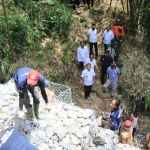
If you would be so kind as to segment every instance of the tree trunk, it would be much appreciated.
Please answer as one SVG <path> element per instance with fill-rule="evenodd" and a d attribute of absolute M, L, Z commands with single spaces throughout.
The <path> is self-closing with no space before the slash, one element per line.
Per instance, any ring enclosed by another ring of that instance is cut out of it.
<path fill-rule="evenodd" d="M 123 0 L 121 0 L 123 11 L 125 10 L 124 7 L 124 5 Z"/>
<path fill-rule="evenodd" d="M 5 5 L 5 1 L 3 0 L 2 1 L 2 2 L 4 13 L 6 23 L 7 33 L 8 38 L 8 42 L 12 55 L 12 61 L 15 62 L 15 55 L 14 50 L 10 36 L 9 28 L 7 16 Z"/>
<path fill-rule="evenodd" d="M 109 6 L 111 9 L 112 0 L 110 0 L 110 6 Z"/>
<path fill-rule="evenodd" d="M 129 0 L 127 0 L 127 15 L 129 11 Z"/>

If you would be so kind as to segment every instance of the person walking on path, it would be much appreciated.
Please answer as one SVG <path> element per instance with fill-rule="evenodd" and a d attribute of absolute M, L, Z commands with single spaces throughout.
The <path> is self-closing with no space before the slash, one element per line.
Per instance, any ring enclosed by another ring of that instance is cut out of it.
<path fill-rule="evenodd" d="M 133 138 L 135 136 L 136 130 L 138 119 L 139 112 L 136 111 L 132 114 L 131 115 L 129 119 L 132 123 L 133 133 L 132 131 Z"/>
<path fill-rule="evenodd" d="M 90 94 L 92 86 L 95 82 L 95 77 L 96 75 L 93 69 L 91 69 L 91 64 L 87 63 L 89 64 L 86 64 L 86 69 L 82 71 L 81 77 L 82 79 L 82 86 L 84 87 L 85 91 L 85 99 L 88 104 L 88 99 L 90 96 Z"/>
<path fill-rule="evenodd" d="M 80 44 L 80 47 L 78 47 L 77 52 L 77 59 L 79 63 L 81 71 L 82 70 L 83 70 L 84 65 L 83 67 L 83 65 L 85 60 L 89 58 L 89 52 L 87 46 L 84 46 L 84 44 L 82 41 Z"/>
<path fill-rule="evenodd" d="M 115 51 L 111 46 L 111 44 L 107 44 L 107 50 L 109 51 L 109 55 L 112 57 L 113 61 L 115 61 L 115 57 L 116 55 Z"/>
<path fill-rule="evenodd" d="M 112 30 L 114 34 L 115 37 L 113 42 L 114 44 L 113 43 L 114 47 L 112 48 L 114 48 L 117 54 L 117 59 L 119 57 L 119 53 L 123 51 L 123 46 L 122 39 L 124 36 L 124 27 L 121 23 L 120 19 L 117 19 L 117 22 L 113 25 Z"/>
<path fill-rule="evenodd" d="M 112 57 L 110 56 L 109 55 L 109 51 L 107 50 L 103 53 L 105 54 L 101 56 L 100 61 L 101 75 L 101 84 L 103 85 L 105 82 L 105 78 L 107 73 L 107 69 L 111 64 L 113 61 Z"/>
<path fill-rule="evenodd" d="M 84 64 L 84 68 L 85 70 L 86 66 L 88 63 L 91 64 L 91 70 L 92 68 L 95 72 L 96 70 L 96 60 L 94 59 L 94 55 L 92 54 L 91 53 L 89 58 L 85 60 Z"/>
<path fill-rule="evenodd" d="M 97 44 L 98 40 L 97 33 L 96 24 L 93 23 L 92 26 L 93 27 L 89 29 L 87 34 L 88 36 L 89 43 L 90 47 L 90 54 L 93 54 L 93 44 L 95 48 L 95 56 L 96 54 L 95 59 L 99 58 L 98 57 L 98 51 Z"/>
<path fill-rule="evenodd" d="M 5 131 L 3 127 L 0 127 L 0 150 L 37 150 L 39 149 L 35 147 L 35 146 L 28 142 L 26 138 L 22 136 L 17 128 L 13 127 L 6 128 Z"/>
<path fill-rule="evenodd" d="M 115 51 L 116 55 L 115 60 L 117 62 L 119 57 L 121 44 L 119 37 L 117 37 L 115 36 L 111 41 L 111 46 Z"/>
<path fill-rule="evenodd" d="M 19 69 L 16 71 L 12 73 L 12 78 L 13 78 L 16 85 L 17 89 L 19 93 L 19 110 L 20 108 L 19 114 L 19 118 L 24 119 L 25 117 L 25 115 L 23 109 L 23 104 L 24 104 L 27 111 L 31 119 L 35 124 L 37 123 L 37 119 L 39 119 L 39 103 L 40 103 L 39 99 L 38 86 L 40 87 L 41 93 L 46 105 L 45 106 L 48 111 L 50 110 L 50 107 L 47 95 L 45 90 L 46 86 L 45 80 L 43 76 L 36 70 L 32 70 L 34 69 L 28 67 L 24 67 L 24 68 Z M 30 92 L 33 98 L 33 108 L 32 105 L 30 103 L 30 99 L 28 94 L 28 90 Z M 53 95 L 53 99 L 55 96 L 56 95 Z"/>
<path fill-rule="evenodd" d="M 124 123 L 124 126 L 120 134 L 119 142 L 125 144 L 132 144 L 132 138 L 133 140 L 132 135 L 132 125 L 130 120 L 126 120 Z"/>
<path fill-rule="evenodd" d="M 110 115 L 108 112 L 107 116 L 108 114 L 108 118 L 110 118 L 110 121 L 107 121 L 102 119 L 102 124 L 107 125 L 110 127 L 110 130 L 114 131 L 117 135 L 119 132 L 120 127 L 122 118 L 122 110 L 120 106 L 120 100 L 118 99 L 113 99 L 110 104 L 111 111 Z"/>
<path fill-rule="evenodd" d="M 106 27 L 108 28 L 105 30 L 104 31 L 102 35 L 102 44 L 104 44 L 104 48 L 106 51 L 107 47 L 107 44 L 110 44 L 112 39 L 114 38 L 114 35 L 111 29 L 110 30 L 110 25 Z"/>
<path fill-rule="evenodd" d="M 116 64 L 117 63 L 113 62 L 110 67 L 107 68 L 106 82 L 105 83 L 103 86 L 104 88 L 104 93 L 107 93 L 108 92 L 108 88 L 111 83 L 112 87 L 111 98 L 113 98 L 116 92 L 117 86 L 118 82 L 119 84 L 120 74 L 120 70 L 117 66 L 116 68 Z"/>
<path fill-rule="evenodd" d="M 124 27 L 121 23 L 120 19 L 117 19 L 116 23 L 113 25 L 112 30 L 114 34 L 114 36 L 118 36 L 121 40 L 122 37 L 124 37 Z"/>

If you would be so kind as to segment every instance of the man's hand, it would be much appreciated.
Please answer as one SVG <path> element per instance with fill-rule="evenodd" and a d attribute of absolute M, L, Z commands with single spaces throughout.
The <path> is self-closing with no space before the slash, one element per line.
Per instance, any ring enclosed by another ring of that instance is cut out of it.
<path fill-rule="evenodd" d="M 84 83 L 82 83 L 83 89 L 84 87 Z"/>
<path fill-rule="evenodd" d="M 94 79 L 94 84 L 96 84 L 96 81 Z"/>
<path fill-rule="evenodd" d="M 119 84 L 121 82 L 118 80 L 117 84 Z"/>
<path fill-rule="evenodd" d="M 24 120 L 26 117 L 24 112 L 20 110 L 20 113 L 19 111 L 18 117 L 22 120 Z"/>
<path fill-rule="evenodd" d="M 49 103 L 46 103 L 45 107 L 49 112 L 51 108 Z"/>
<path fill-rule="evenodd" d="M 102 119 L 102 123 L 104 124 L 108 124 L 106 123 L 108 122 Z"/>

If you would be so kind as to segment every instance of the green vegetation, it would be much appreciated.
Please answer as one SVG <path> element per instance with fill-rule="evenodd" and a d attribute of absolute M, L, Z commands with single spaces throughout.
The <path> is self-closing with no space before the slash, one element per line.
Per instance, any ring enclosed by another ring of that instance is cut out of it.
<path fill-rule="evenodd" d="M 3 10 L 4 6 L 0 4 L 0 22 L 1 26 L 0 31 L 0 61 L 1 69 L 0 74 L 1 72 L 0 82 L 4 82 L 10 78 L 8 72 L 24 66 L 27 66 L 39 69 L 39 70 L 43 70 L 43 68 L 46 64 L 45 62 L 50 59 L 54 59 L 56 54 L 58 55 L 54 49 L 56 43 L 61 43 L 62 45 L 68 41 L 69 43 L 69 38 L 66 38 L 71 28 L 71 23 L 73 22 L 72 11 L 67 5 L 59 3 L 55 0 L 51 0 L 33 1 L 29 0 L 23 2 L 16 0 L 7 0 L 5 3 L 6 12 L 6 16 L 4 15 Z M 66 48 L 67 52 L 62 55 L 61 54 L 60 59 L 64 67 L 68 68 L 72 64 L 68 65 L 68 64 L 72 58 L 68 52 L 72 49 Z M 47 71 L 48 77 L 57 82 L 60 82 L 61 75 L 56 76 L 57 68 L 53 68 L 51 72 Z M 9 32 L 11 40 L 15 55 L 16 63 L 12 63 L 12 53 L 11 53 L 8 41 L 8 32 Z M 47 44 L 44 46 L 42 46 L 42 42 L 46 39 L 52 39 L 45 42 Z M 5 20 L 7 16 L 8 22 L 9 31 L 6 30 L 6 26 L 7 22 Z M 49 67 L 51 68 L 54 65 L 51 63 Z M 22 62 L 21 64 L 18 64 L 17 61 Z M 32 63 L 30 58 L 32 58 Z M 64 55 L 65 54 L 65 58 Z"/>

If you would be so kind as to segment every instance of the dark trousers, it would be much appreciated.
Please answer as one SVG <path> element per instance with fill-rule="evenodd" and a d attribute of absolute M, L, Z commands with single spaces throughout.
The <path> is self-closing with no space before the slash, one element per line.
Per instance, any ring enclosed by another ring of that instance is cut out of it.
<path fill-rule="evenodd" d="M 83 4 L 85 5 L 86 3 L 89 7 L 90 5 L 90 0 L 83 0 Z"/>
<path fill-rule="evenodd" d="M 90 5 L 90 0 L 83 0 L 83 4 L 85 5 L 86 3 L 89 7 Z M 94 1 L 95 0 L 91 0 L 91 7 L 93 7 Z"/>
<path fill-rule="evenodd" d="M 107 44 L 104 44 L 104 50 L 107 50 Z"/>
<path fill-rule="evenodd" d="M 29 87 L 28 89 L 31 94 L 33 98 L 33 102 L 37 104 L 39 104 L 40 103 L 39 98 L 38 87 Z M 30 108 L 33 106 L 30 104 L 30 100 L 27 89 L 25 89 L 24 92 L 24 104 L 26 108 Z"/>
<path fill-rule="evenodd" d="M 76 5 L 79 6 L 80 4 L 80 0 L 76 0 Z"/>
<path fill-rule="evenodd" d="M 90 86 L 84 85 L 85 93 L 85 98 L 87 101 L 90 96 L 90 94 L 92 86 L 91 84 Z"/>
<path fill-rule="evenodd" d="M 95 43 L 91 43 L 90 41 L 89 45 L 90 43 L 90 54 L 93 54 L 93 44 L 95 48 L 95 50 L 96 57 L 98 57 L 98 53 L 97 42 Z"/>
<path fill-rule="evenodd" d="M 91 0 L 91 6 L 92 8 L 94 4 L 94 0 Z"/>
<path fill-rule="evenodd" d="M 79 69 L 83 70 L 83 66 L 84 62 L 80 62 L 79 65 Z"/>
<path fill-rule="evenodd" d="M 134 127 L 133 129 L 132 136 L 133 134 L 133 138 L 136 132 L 136 127 Z"/>
<path fill-rule="evenodd" d="M 104 84 L 106 80 L 105 78 L 107 73 L 107 69 L 103 69 L 102 67 L 101 72 L 101 84 Z"/>

